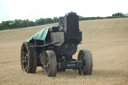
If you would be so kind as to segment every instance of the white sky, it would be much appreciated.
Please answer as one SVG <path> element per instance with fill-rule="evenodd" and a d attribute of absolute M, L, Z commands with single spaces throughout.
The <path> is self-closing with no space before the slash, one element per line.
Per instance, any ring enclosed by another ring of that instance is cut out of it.
<path fill-rule="evenodd" d="M 85 17 L 100 16 L 110 16 L 114 13 L 121 12 L 125 14 L 126 13 L 128 13 L 128 0 L 0 0 L 0 22 L 8 20 L 20 19 L 24 19 L 35 20 L 40 18 L 44 18 L 51 17 L 49 18 L 55 17 L 64 16 L 66 12 L 67 13 L 72 11 L 77 13 L 77 14 Z"/>

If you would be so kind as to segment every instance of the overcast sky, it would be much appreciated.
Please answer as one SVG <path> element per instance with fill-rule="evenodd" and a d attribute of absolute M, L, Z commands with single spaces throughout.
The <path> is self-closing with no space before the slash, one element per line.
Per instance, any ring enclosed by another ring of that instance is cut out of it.
<path fill-rule="evenodd" d="M 0 22 L 8 20 L 20 19 L 24 19 L 35 20 L 41 18 L 45 18 L 49 17 L 51 18 L 53 17 L 64 16 L 66 12 L 67 13 L 72 11 L 77 13 L 77 14 L 85 17 L 100 16 L 110 16 L 114 13 L 121 12 L 125 14 L 126 13 L 128 13 L 128 0 L 0 0 Z"/>

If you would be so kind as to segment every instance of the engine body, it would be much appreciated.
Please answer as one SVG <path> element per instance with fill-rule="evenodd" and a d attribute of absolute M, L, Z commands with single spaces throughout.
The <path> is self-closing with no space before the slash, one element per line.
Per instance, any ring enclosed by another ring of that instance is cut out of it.
<path fill-rule="evenodd" d="M 49 32 L 47 38 L 46 36 L 46 41 L 47 43 L 52 42 L 52 43 L 59 42 L 61 43 L 56 44 L 56 49 L 55 49 L 57 54 L 63 56 L 71 56 L 75 53 L 77 49 L 77 45 L 81 42 L 82 38 L 82 33 L 79 28 L 79 23 L 77 14 L 73 12 L 69 12 L 71 13 L 66 14 L 64 18 L 64 21 L 61 22 L 58 27 L 53 27 L 49 29 Z"/>
<path fill-rule="evenodd" d="M 82 33 L 79 28 L 79 22 L 77 14 L 73 12 L 72 12 L 65 14 L 64 19 L 64 20 L 59 22 L 59 26 L 55 26 L 49 27 L 48 32 L 46 36 L 45 40 L 46 41 L 37 39 L 39 35 L 36 35 L 37 38 L 33 39 L 30 40 L 29 43 L 33 43 L 35 46 L 37 51 L 38 61 L 38 66 L 42 66 L 42 62 L 44 61 L 41 61 L 43 56 L 42 55 L 44 54 L 40 54 L 43 52 L 47 50 L 52 50 L 56 53 L 56 57 L 58 64 L 64 62 L 64 61 L 68 62 L 72 61 L 76 61 L 76 60 L 72 58 L 73 57 L 71 56 L 75 54 L 77 50 L 77 46 L 82 40 Z M 81 65 L 78 67 L 81 67 L 82 64 L 78 64 Z M 64 68 L 66 68 L 65 66 Z M 69 68 L 68 66 L 67 68 Z M 71 68 L 73 68 L 72 66 Z M 75 66 L 74 68 L 76 68 Z"/>

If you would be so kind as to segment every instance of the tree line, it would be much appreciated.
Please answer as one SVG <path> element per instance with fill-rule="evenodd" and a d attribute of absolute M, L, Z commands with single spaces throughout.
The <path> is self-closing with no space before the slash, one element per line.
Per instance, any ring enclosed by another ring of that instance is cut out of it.
<path fill-rule="evenodd" d="M 59 22 L 59 21 L 63 20 L 64 17 L 55 17 L 53 18 L 42 18 L 38 19 L 35 21 L 30 21 L 29 19 L 23 20 L 17 19 L 13 21 L 9 20 L 8 21 L 4 21 L 1 23 L 0 24 L 0 30 L 14 29 L 26 27 L 35 26 L 47 24 Z M 102 19 L 117 18 L 121 18 L 128 17 L 126 16 L 122 13 L 114 13 L 116 14 L 112 14 L 112 16 L 104 17 L 85 17 L 79 16 L 79 20 L 87 20 Z"/>
<path fill-rule="evenodd" d="M 124 18 L 128 17 L 128 16 L 126 16 L 122 13 L 119 12 L 117 13 L 112 14 L 112 16 L 104 17 L 85 17 L 79 16 L 79 20 L 90 20 L 101 19 L 105 19 L 118 18 Z"/>

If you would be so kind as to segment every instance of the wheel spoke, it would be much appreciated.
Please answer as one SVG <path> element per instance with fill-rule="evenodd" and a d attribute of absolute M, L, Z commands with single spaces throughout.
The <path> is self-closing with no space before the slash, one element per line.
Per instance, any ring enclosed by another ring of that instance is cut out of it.
<path fill-rule="evenodd" d="M 47 67 L 49 66 L 49 64 L 48 62 L 47 65 L 44 66 Z"/>
<path fill-rule="evenodd" d="M 28 54 L 23 51 L 22 53 L 26 55 L 26 54 Z"/>
<path fill-rule="evenodd" d="M 26 72 L 27 70 L 27 64 L 24 69 Z"/>
<path fill-rule="evenodd" d="M 28 61 L 24 60 L 23 59 L 23 63 L 26 63 Z"/>
<path fill-rule="evenodd" d="M 27 62 L 28 60 L 28 54 L 26 54 L 25 58 L 24 56 L 24 61 Z"/>
<path fill-rule="evenodd" d="M 45 58 L 48 62 L 48 57 L 46 57 Z"/>
<path fill-rule="evenodd" d="M 22 57 L 22 61 L 23 63 L 27 63 L 28 55 L 29 54 L 23 51 L 22 53 L 24 54 L 24 57 Z"/>
<path fill-rule="evenodd" d="M 28 52 L 25 57 L 28 58 Z"/>

